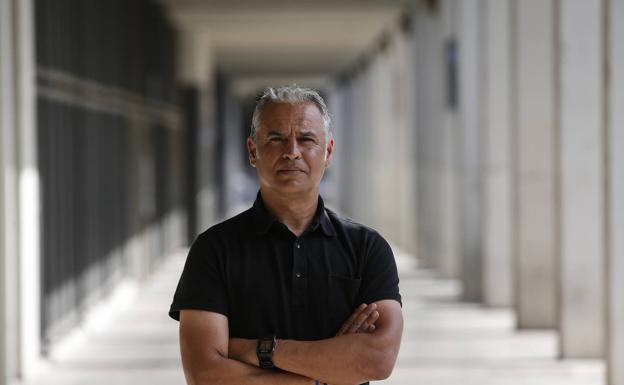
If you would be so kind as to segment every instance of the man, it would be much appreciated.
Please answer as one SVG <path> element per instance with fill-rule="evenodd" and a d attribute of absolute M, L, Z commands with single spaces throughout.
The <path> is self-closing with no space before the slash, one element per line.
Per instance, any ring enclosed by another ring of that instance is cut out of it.
<path fill-rule="evenodd" d="M 183 366 L 187 382 L 192 385 L 215 384 L 355 384 L 387 378 L 393 369 L 399 348 L 403 325 L 396 265 L 390 248 L 386 241 L 374 230 L 340 217 L 325 207 L 319 192 L 321 179 L 332 158 L 334 143 L 330 130 L 330 118 L 325 103 L 316 91 L 294 86 L 267 89 L 258 101 L 253 115 L 251 135 L 247 142 L 250 164 L 257 169 L 260 190 L 252 208 L 207 230 L 196 239 L 190 250 L 169 314 L 180 322 L 180 341 Z"/>

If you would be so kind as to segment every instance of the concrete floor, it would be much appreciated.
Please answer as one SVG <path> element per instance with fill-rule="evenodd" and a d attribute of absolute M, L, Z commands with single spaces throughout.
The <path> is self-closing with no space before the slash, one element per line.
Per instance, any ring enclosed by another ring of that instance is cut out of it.
<path fill-rule="evenodd" d="M 562 361 L 556 359 L 557 336 L 549 331 L 515 331 L 513 314 L 509 310 L 487 309 L 475 304 L 458 303 L 457 299 L 460 289 L 456 282 L 435 280 L 430 272 L 416 269 L 410 257 L 397 252 L 397 260 L 401 274 L 401 288 L 404 299 L 405 331 L 399 358 L 393 376 L 383 384 L 474 385 L 604 385 L 604 364 L 598 361 Z M 134 290 L 119 294 L 113 311 L 105 310 L 90 321 L 66 343 L 56 348 L 49 363 L 42 374 L 25 385 L 131 385 L 185 384 L 180 363 L 176 322 L 167 317 L 167 310 L 186 255 L 182 251 L 165 264 L 154 276 Z"/>
<path fill-rule="evenodd" d="M 458 301 L 461 288 L 456 281 L 435 279 L 432 273 L 415 267 L 408 256 L 396 253 L 401 279 L 400 285 L 404 300 L 405 329 L 402 345 L 396 368 L 391 378 L 380 383 L 396 385 L 418 384 L 437 385 L 584 385 L 605 385 L 605 369 L 602 361 L 573 361 L 557 359 L 557 334 L 551 331 L 516 331 L 514 313 L 506 309 L 489 309 L 477 304 L 462 303 Z"/>

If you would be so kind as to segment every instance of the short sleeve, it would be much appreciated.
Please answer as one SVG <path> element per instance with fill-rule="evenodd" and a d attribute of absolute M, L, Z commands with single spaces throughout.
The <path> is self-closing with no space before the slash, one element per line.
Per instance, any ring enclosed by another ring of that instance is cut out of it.
<path fill-rule="evenodd" d="M 170 317 L 179 321 L 180 310 L 191 309 L 212 311 L 228 316 L 227 293 L 224 276 L 224 262 L 215 245 L 205 233 L 198 237 L 192 245 L 186 260 L 184 268 L 177 286 L 169 312 Z"/>
<path fill-rule="evenodd" d="M 387 299 L 392 299 L 397 301 L 402 306 L 401 296 L 399 290 L 399 279 L 396 264 L 392 250 L 390 246 L 383 237 L 373 231 L 368 237 L 364 262 L 362 273 L 362 281 L 359 293 L 358 303 L 370 303 Z"/>

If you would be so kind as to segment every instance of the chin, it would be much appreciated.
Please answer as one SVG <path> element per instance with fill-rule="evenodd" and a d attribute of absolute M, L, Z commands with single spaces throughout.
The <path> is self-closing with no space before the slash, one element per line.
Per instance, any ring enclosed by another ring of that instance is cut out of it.
<path fill-rule="evenodd" d="M 299 183 L 293 182 L 285 182 L 287 183 L 281 182 L 283 183 L 278 183 L 274 184 L 274 189 L 279 191 L 283 193 L 287 193 L 292 194 L 308 192 L 312 189 L 310 186 L 306 186 Z"/>

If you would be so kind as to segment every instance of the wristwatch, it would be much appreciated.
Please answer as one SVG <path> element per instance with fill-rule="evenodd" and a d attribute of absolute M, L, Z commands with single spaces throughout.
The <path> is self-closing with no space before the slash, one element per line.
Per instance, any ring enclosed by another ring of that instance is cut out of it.
<path fill-rule="evenodd" d="M 257 349 L 256 351 L 259 363 L 259 367 L 265 369 L 269 369 L 274 368 L 273 357 L 274 352 L 276 347 L 276 335 L 265 337 L 258 340 Z"/>

